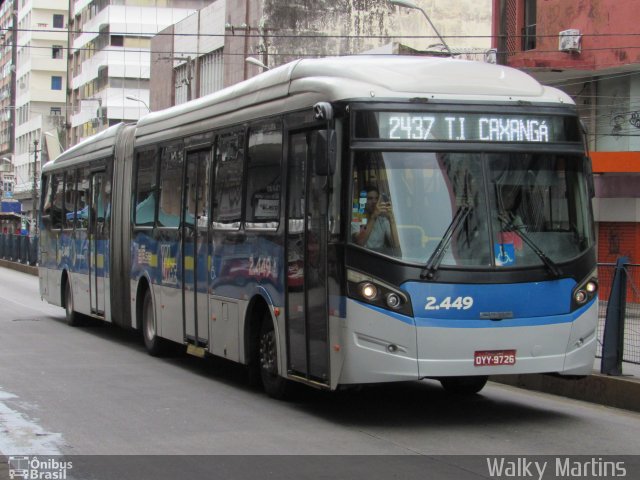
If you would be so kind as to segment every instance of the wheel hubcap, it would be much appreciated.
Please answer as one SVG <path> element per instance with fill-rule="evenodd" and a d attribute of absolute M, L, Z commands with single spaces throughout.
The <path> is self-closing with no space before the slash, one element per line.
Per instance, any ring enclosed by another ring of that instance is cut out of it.
<path fill-rule="evenodd" d="M 274 331 L 272 330 L 262 335 L 260 342 L 260 362 L 262 370 L 272 375 L 277 375 L 277 365 L 276 360 L 277 356 Z"/>

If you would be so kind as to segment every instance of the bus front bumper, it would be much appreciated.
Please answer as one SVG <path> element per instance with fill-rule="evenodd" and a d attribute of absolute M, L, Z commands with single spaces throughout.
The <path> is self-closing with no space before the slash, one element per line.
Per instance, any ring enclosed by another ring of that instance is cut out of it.
<path fill-rule="evenodd" d="M 548 317 L 544 319 L 514 319 L 499 322 L 485 321 L 456 321 L 456 327 L 447 326 L 446 322 L 405 317 L 349 299 L 343 326 L 343 360 L 337 383 L 342 385 L 414 380 L 431 377 L 536 373 L 558 373 L 566 375 L 589 375 L 592 371 L 596 348 L 597 302 L 566 316 Z M 494 364 L 479 361 L 477 356 L 508 354 L 515 351 L 515 364 Z"/>

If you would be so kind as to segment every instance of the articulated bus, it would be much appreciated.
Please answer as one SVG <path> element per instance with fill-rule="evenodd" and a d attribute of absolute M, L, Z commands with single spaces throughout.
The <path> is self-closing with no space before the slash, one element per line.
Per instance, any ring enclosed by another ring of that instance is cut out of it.
<path fill-rule="evenodd" d="M 40 291 L 46 301 L 64 307 L 69 325 L 88 316 L 140 331 L 150 354 L 159 356 L 179 344 L 197 356 L 213 355 L 247 365 L 250 376 L 275 398 L 285 396 L 294 381 L 328 390 L 371 383 L 437 378 L 446 390 L 458 393 L 478 393 L 490 375 L 549 372 L 570 377 L 590 374 L 595 356 L 597 311 L 591 168 L 576 107 L 569 96 L 511 68 L 447 58 L 360 56 L 295 61 L 208 96 L 143 117 L 135 124 L 117 124 L 73 147 L 42 168 Z"/>

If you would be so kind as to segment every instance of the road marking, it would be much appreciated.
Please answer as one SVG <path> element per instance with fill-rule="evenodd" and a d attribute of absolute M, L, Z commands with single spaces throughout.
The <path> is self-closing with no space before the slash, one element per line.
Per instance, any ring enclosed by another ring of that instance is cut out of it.
<path fill-rule="evenodd" d="M 17 396 L 0 389 L 0 453 L 7 455 L 62 455 L 60 447 L 63 443 L 62 434 L 47 432 L 33 420 L 29 418 L 24 414 L 10 408 L 6 401 L 17 399 Z"/>

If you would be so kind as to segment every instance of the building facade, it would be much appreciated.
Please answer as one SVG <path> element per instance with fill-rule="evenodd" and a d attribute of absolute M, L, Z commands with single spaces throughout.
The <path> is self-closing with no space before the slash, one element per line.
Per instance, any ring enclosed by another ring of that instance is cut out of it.
<path fill-rule="evenodd" d="M 0 199 L 13 196 L 15 181 L 15 176 L 13 164 L 14 158 L 15 123 L 14 119 L 16 75 L 15 65 L 16 61 L 17 47 L 16 30 L 17 26 L 16 17 L 18 0 L 5 0 L 0 3 Z"/>
<path fill-rule="evenodd" d="M 439 38 L 420 11 L 392 6 L 387 0 L 349 0 L 342 2 L 330 0 L 292 0 L 285 2 L 277 0 L 248 0 L 240 2 L 228 0 L 216 0 L 196 14 L 168 28 L 152 39 L 151 92 L 150 106 L 152 110 L 159 110 L 212 92 L 239 82 L 261 72 L 262 68 L 245 62 L 246 57 L 255 57 L 270 68 L 299 58 L 357 54 L 400 42 L 409 49 L 443 51 Z M 453 0 L 449 2 L 437 2 L 433 0 L 415 0 L 416 4 L 426 12 L 451 49 L 458 53 L 483 53 L 490 49 L 491 15 L 491 0 Z"/>
<path fill-rule="evenodd" d="M 59 134 L 64 125 L 66 77 L 67 25 L 68 2 L 64 0 L 19 0 L 14 17 L 17 23 L 15 66 L 16 82 L 14 89 L 14 102 L 12 110 L 14 126 L 13 151 L 15 181 L 14 196 L 22 202 L 22 210 L 32 221 L 35 215 L 41 161 L 46 161 L 59 152 Z"/>
<path fill-rule="evenodd" d="M 640 54 L 640 38 L 637 33 L 638 1 L 630 0 L 494 0 L 494 45 L 502 62 L 527 71 L 545 83 L 555 86 L 569 93 L 575 100 L 587 129 L 596 183 L 595 215 L 598 227 L 599 262 L 610 262 L 621 256 L 629 256 L 634 263 L 640 263 L 640 149 Z"/>
<path fill-rule="evenodd" d="M 70 146 L 104 128 L 122 121 L 133 121 L 148 112 L 151 38 L 161 30 L 187 17 L 210 2 L 205 0 L 76 0 L 69 3 L 69 35 L 70 53 L 68 65 L 69 84 L 67 103 L 71 107 L 67 117 L 67 139 Z"/>

